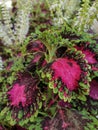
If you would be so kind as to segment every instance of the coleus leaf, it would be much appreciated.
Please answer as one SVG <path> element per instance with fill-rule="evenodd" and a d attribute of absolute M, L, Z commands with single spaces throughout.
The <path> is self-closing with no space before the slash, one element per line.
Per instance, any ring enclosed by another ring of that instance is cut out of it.
<path fill-rule="evenodd" d="M 98 48 L 96 44 L 86 43 L 88 42 L 84 43 L 77 44 L 76 48 L 78 48 L 76 49 L 82 51 L 82 52 L 84 55 L 84 57 L 87 61 L 89 65 L 91 65 L 92 70 L 94 71 L 98 71 L 98 55 L 97 51 L 98 53 Z"/>
<path fill-rule="evenodd" d="M 61 78 L 62 81 L 70 91 L 77 89 L 78 85 L 78 81 L 80 80 L 80 76 L 82 71 L 80 67 L 75 60 L 66 58 L 58 58 L 52 65 L 51 67 L 54 72 L 53 80 L 57 80 L 57 79 Z"/>
<path fill-rule="evenodd" d="M 7 93 L 8 97 L 8 102 L 9 100 L 8 107 L 9 107 L 12 114 L 12 117 L 18 121 L 23 120 L 27 118 L 29 119 L 30 118 L 34 115 L 39 108 L 40 107 L 41 97 L 41 93 L 37 86 L 38 84 L 38 79 L 39 81 L 38 77 L 34 78 L 35 77 L 31 77 L 33 76 L 27 72 L 23 72 L 25 73 L 19 73 L 18 78 L 13 84 L 11 88 L 9 89 Z"/>
<path fill-rule="evenodd" d="M 33 57 L 34 56 L 29 64 L 27 68 L 29 71 L 33 71 L 34 70 L 39 69 L 45 65 L 46 63 L 45 56 L 44 52 L 46 52 L 46 48 L 44 44 L 39 40 L 32 41 L 32 39 L 28 45 L 27 44 L 27 49 L 29 53 L 33 53 Z"/>
<path fill-rule="evenodd" d="M 90 95 L 89 93 L 90 97 L 92 97 L 94 99 L 98 100 L 98 78 L 93 79 L 90 83 Z"/>
<path fill-rule="evenodd" d="M 22 103 L 22 106 L 25 106 L 26 102 L 26 94 L 24 93 L 25 87 L 25 85 L 20 85 L 17 83 L 15 84 L 14 84 L 13 88 L 8 92 L 9 98 L 11 101 L 11 105 L 16 107 L 19 106 L 20 103 Z"/>
<path fill-rule="evenodd" d="M 46 65 L 46 62 L 44 54 L 41 52 L 37 52 L 37 53 L 32 56 L 34 56 L 31 61 L 27 67 L 27 71 L 28 70 L 31 72 L 33 72 L 38 69 L 42 69 L 40 68 Z"/>
<path fill-rule="evenodd" d="M 46 47 L 44 45 L 40 40 L 35 40 L 37 41 L 30 41 L 30 42 L 27 46 L 27 50 L 32 53 L 37 52 L 41 52 L 39 51 L 44 52 L 46 51 Z"/>
<path fill-rule="evenodd" d="M 61 58 L 58 58 L 49 65 L 51 66 L 47 65 L 45 72 L 47 76 L 50 72 L 50 76 L 46 77 L 49 79 L 49 88 L 53 89 L 53 91 L 54 93 L 56 88 L 56 93 L 58 93 L 59 97 L 65 101 L 69 101 L 74 98 L 78 98 L 78 95 L 85 92 L 85 94 L 88 94 L 89 90 L 89 65 L 88 65 L 83 57 L 82 53 L 77 51 L 74 49 L 69 49 L 65 51 L 65 52 Z M 79 84 L 81 83 L 85 85 L 83 85 Z M 87 87 L 84 87 L 85 86 Z"/>

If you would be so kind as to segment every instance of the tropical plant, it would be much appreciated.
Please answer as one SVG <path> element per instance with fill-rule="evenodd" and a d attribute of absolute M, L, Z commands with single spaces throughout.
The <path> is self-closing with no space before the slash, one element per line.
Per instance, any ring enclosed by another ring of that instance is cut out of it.
<path fill-rule="evenodd" d="M 51 5 L 51 2 L 47 0 L 45 1 L 42 0 L 38 5 L 36 2 L 32 3 L 32 0 L 26 1 L 27 0 L 16 1 L 12 7 L 13 11 L 9 10 L 5 7 L 5 3 L 4 1 L 1 7 L 1 19 L 0 23 L 1 29 L 0 37 L 1 35 L 0 48 L 0 91 L 0 130 L 11 130 L 13 129 L 18 130 L 22 129 L 27 130 L 72 130 L 73 128 L 78 130 L 85 129 L 83 130 L 94 129 L 92 130 L 98 129 L 98 72 L 98 50 L 97 31 L 95 31 L 95 23 L 93 23 L 97 17 L 96 13 L 98 12 L 97 1 L 92 2 L 88 0 L 79 1 L 75 0 L 73 4 L 73 0 L 69 0 L 55 1 L 56 6 Z M 95 14 L 92 14 L 93 17 L 89 17 L 87 22 L 85 16 L 87 15 L 91 15 L 89 12 L 93 5 L 96 9 Z M 56 15 L 56 19 L 62 18 L 62 23 L 54 25 L 54 15 Z M 81 21 L 79 17 L 83 18 L 85 20 Z M 79 23 L 76 27 L 77 20 Z M 65 14 L 63 16 L 62 10 Z M 85 28 L 87 24 L 89 27 Z M 59 6 L 59 10 L 56 8 Z M 59 16 L 58 12 L 59 11 L 60 15 Z M 72 9 L 72 5 L 74 5 Z"/>

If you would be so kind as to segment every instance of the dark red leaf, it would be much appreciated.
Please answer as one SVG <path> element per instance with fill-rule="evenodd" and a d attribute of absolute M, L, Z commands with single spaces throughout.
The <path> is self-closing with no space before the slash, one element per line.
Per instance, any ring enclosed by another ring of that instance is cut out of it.
<path fill-rule="evenodd" d="M 96 80 L 97 79 L 93 79 L 90 84 L 90 97 L 94 98 L 92 99 L 97 99 L 98 101 L 98 79 Z"/>

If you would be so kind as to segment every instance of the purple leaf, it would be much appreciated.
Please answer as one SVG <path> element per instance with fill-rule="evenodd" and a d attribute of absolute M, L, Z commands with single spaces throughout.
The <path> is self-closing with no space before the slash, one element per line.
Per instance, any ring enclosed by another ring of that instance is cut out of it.
<path fill-rule="evenodd" d="M 94 98 L 92 99 L 97 99 L 98 101 L 98 79 L 96 80 L 97 79 L 93 79 L 90 84 L 90 97 Z"/>

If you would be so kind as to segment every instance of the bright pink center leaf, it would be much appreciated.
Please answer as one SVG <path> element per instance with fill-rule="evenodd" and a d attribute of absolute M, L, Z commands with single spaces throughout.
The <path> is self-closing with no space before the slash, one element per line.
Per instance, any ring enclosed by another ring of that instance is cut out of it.
<path fill-rule="evenodd" d="M 65 86 L 66 84 L 66 86 L 69 90 L 73 90 L 77 88 L 78 86 L 78 82 L 80 79 L 81 73 L 81 69 L 79 65 L 78 66 L 77 62 L 72 59 L 64 58 L 60 58 L 56 60 L 52 65 L 52 70 L 54 71 L 54 75 L 53 80 L 60 78 L 64 84 Z"/>
<path fill-rule="evenodd" d="M 25 86 L 23 85 L 20 86 L 19 84 L 15 84 L 12 89 L 8 92 L 9 98 L 11 102 L 11 105 L 14 106 L 19 106 L 19 103 L 22 103 L 23 106 L 25 106 L 26 100 L 26 96 L 24 92 L 25 88 Z"/>

